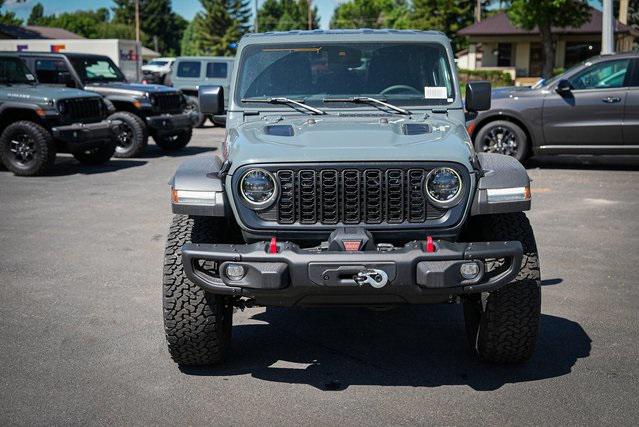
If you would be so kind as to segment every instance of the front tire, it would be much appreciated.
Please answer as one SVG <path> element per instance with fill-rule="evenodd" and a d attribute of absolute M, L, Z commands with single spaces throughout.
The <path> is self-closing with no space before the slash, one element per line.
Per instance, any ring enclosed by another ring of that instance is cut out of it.
<path fill-rule="evenodd" d="M 170 355 L 176 363 L 186 366 L 210 365 L 220 363 L 223 359 L 230 345 L 233 309 L 230 298 L 209 293 L 194 284 L 186 277 L 183 269 L 181 247 L 186 243 L 212 243 L 221 242 L 224 231 L 223 225 L 213 218 L 175 215 L 169 231 L 165 253 L 163 288 L 163 307 L 165 331 Z"/>
<path fill-rule="evenodd" d="M 86 165 L 100 165 L 105 163 L 109 161 L 114 154 L 116 150 L 116 144 L 109 144 L 92 148 L 84 151 L 72 153 L 75 159 L 82 163 Z"/>
<path fill-rule="evenodd" d="M 495 292 L 473 295 L 466 298 L 463 303 L 467 337 L 472 350 L 483 360 L 498 363 L 520 363 L 529 359 L 533 354 L 537 340 L 541 307 L 540 269 L 536 244 L 532 228 L 524 213 L 523 212 L 476 217 L 469 227 L 479 231 L 480 236 L 472 236 L 484 241 L 502 241 L 513 240 L 520 241 L 523 247 L 523 258 L 519 273 L 513 281 Z M 500 268 L 496 265 L 487 265 L 488 270 Z"/>
<path fill-rule="evenodd" d="M 192 129 L 189 129 L 175 135 L 163 136 L 155 136 L 153 137 L 156 144 L 161 148 L 166 151 L 173 151 L 181 149 L 185 147 L 190 141 L 192 137 Z"/>
<path fill-rule="evenodd" d="M 44 174 L 55 162 L 56 150 L 53 139 L 49 132 L 39 124 L 29 121 L 19 121 L 10 125 L 4 130 L 0 136 L 0 160 L 5 167 L 16 175 L 21 176 L 35 176 Z"/>
<path fill-rule="evenodd" d="M 527 136 L 523 129 L 515 123 L 504 120 L 499 120 L 488 123 L 479 130 L 475 138 L 474 146 L 477 152 L 489 152 L 507 155 L 513 157 L 522 162 L 527 158 L 529 150 Z"/>
<path fill-rule="evenodd" d="M 116 136 L 117 144 L 114 157 L 119 158 L 129 158 L 138 157 L 144 150 L 148 144 L 148 133 L 147 128 L 143 120 L 134 114 L 126 111 L 120 111 L 109 116 L 108 120 L 119 120 L 123 122 Z"/>

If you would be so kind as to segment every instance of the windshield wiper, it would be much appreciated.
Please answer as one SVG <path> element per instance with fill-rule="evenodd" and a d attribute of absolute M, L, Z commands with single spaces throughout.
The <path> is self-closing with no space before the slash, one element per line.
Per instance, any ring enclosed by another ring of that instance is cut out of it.
<path fill-rule="evenodd" d="M 396 106 L 379 99 L 363 96 L 356 96 L 358 97 L 340 98 L 324 98 L 322 101 L 326 103 L 331 102 L 338 102 L 357 103 L 374 104 L 383 106 L 401 114 L 408 115 L 412 113 L 405 109 Z"/>
<path fill-rule="evenodd" d="M 296 106 L 311 112 L 315 114 L 322 115 L 327 114 L 322 110 L 306 105 L 301 102 L 293 100 L 289 98 L 283 97 L 276 97 L 274 98 L 253 98 L 241 99 L 241 103 L 261 103 L 278 104 L 282 104 L 292 106 Z"/>

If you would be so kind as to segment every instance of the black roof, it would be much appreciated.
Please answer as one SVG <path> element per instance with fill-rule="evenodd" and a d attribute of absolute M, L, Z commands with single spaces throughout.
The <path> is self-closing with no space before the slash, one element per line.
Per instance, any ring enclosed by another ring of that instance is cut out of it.
<path fill-rule="evenodd" d="M 49 52 L 43 51 L 45 52 L 31 51 L 17 52 L 21 56 L 65 56 L 71 58 L 83 57 L 100 58 L 104 58 L 109 56 L 105 55 L 86 53 L 64 52 Z"/>

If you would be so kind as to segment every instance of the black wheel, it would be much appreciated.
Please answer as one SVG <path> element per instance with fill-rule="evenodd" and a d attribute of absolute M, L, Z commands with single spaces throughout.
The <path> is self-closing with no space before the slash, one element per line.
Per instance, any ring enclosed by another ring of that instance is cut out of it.
<path fill-rule="evenodd" d="M 492 241 L 518 240 L 522 243 L 524 254 L 520 271 L 511 283 L 494 292 L 468 296 L 464 301 L 464 314 L 468 341 L 474 352 L 483 360 L 499 363 L 520 363 L 529 359 L 533 354 L 537 339 L 541 306 L 540 267 L 534 235 L 529 222 L 524 213 L 489 215 L 475 218 L 469 227 L 479 231 L 479 235 L 474 236 L 477 240 Z M 486 266 L 489 272 L 498 272 L 502 266 L 498 261 Z"/>
<path fill-rule="evenodd" d="M 172 151 L 180 149 L 185 147 L 190 141 L 192 137 L 192 129 L 188 129 L 176 135 L 164 136 L 153 136 L 154 140 L 158 146 L 164 150 L 168 151 Z"/>
<path fill-rule="evenodd" d="M 148 135 L 146 126 L 142 119 L 130 112 L 120 111 L 109 116 L 109 120 L 121 120 L 122 124 L 116 137 L 117 144 L 114 157 L 121 158 L 130 158 L 139 156 L 147 146 L 148 142 Z"/>
<path fill-rule="evenodd" d="M 106 163 L 114 154 L 116 150 L 116 144 L 114 143 L 112 144 L 107 144 L 92 148 L 84 151 L 72 153 L 75 159 L 84 164 L 89 165 L 100 165 Z"/>
<path fill-rule="evenodd" d="M 192 112 L 198 112 L 198 119 L 193 127 L 199 128 L 203 126 L 207 119 L 206 115 L 199 113 L 200 109 L 198 99 L 195 97 L 186 97 L 186 105 L 184 111 L 185 113 Z"/>
<path fill-rule="evenodd" d="M 186 243 L 216 243 L 225 241 L 224 236 L 228 228 L 225 223 L 209 217 L 192 217 L 181 215 L 175 215 L 169 231 L 165 253 L 163 283 L 163 305 L 164 323 L 169 352 L 176 363 L 190 366 L 215 364 L 222 361 L 230 345 L 231 337 L 233 307 L 228 297 L 208 293 L 192 283 L 185 275 L 182 264 L 181 247 Z"/>
<path fill-rule="evenodd" d="M 475 138 L 475 150 L 478 152 L 488 152 L 508 155 L 515 158 L 521 162 L 526 159 L 528 152 L 528 143 L 526 135 L 522 128 L 513 122 L 500 120 L 488 123 L 480 129 Z"/>
<path fill-rule="evenodd" d="M 53 139 L 48 131 L 43 127 L 33 122 L 27 121 L 19 121 L 10 125 L 4 130 L 0 136 L 0 160 L 8 170 L 12 171 L 15 175 L 24 176 L 30 176 L 41 175 L 55 162 L 56 150 Z"/>

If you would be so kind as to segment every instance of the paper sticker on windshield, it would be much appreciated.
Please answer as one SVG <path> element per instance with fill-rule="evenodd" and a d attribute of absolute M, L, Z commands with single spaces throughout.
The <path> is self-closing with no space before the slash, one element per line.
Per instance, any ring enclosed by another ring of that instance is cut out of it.
<path fill-rule="evenodd" d="M 447 99 L 448 97 L 447 88 L 445 87 L 424 87 L 424 95 L 426 99 Z"/>
<path fill-rule="evenodd" d="M 30 81 L 34 81 L 35 79 L 35 77 L 31 74 L 26 74 L 26 78 Z"/>

